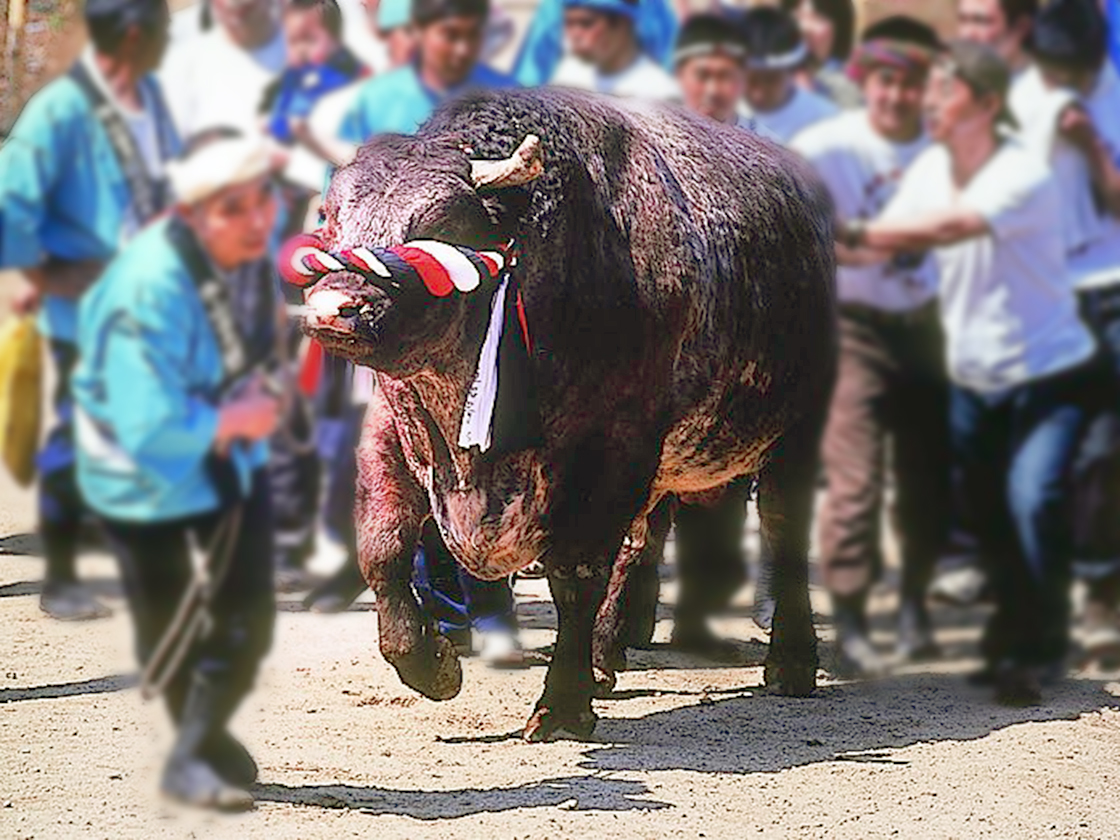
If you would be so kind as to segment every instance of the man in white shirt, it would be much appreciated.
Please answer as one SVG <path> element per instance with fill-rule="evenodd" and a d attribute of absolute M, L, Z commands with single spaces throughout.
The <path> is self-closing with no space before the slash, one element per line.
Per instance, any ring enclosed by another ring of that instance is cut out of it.
<path fill-rule="evenodd" d="M 1120 480 L 1120 345 L 1120 219 L 1120 83 L 1107 55 L 1107 23 L 1098 6 L 1085 0 L 1053 0 L 1037 16 L 1031 50 L 1036 62 L 1037 98 L 1055 103 L 1048 113 L 1042 112 L 1039 125 L 1025 127 L 1026 133 L 1048 135 L 1063 170 L 1059 175 L 1065 206 L 1061 215 L 1065 226 L 1080 234 L 1076 239 L 1067 238 L 1067 253 L 1072 281 L 1080 299 L 1084 319 L 1096 335 L 1112 387 L 1102 388 L 1078 458 L 1075 476 L 1075 569 L 1088 585 L 1080 638 L 1086 660 L 1114 661 L 1120 652 L 1120 532 L 1115 526 Z"/>
<path fill-rule="evenodd" d="M 1026 46 L 1030 39 L 1034 18 L 1040 4 L 1038 0 L 959 0 L 957 8 L 957 36 L 962 39 L 983 43 L 995 50 L 1008 65 L 1013 76 L 1009 98 L 1011 111 L 1020 117 L 1020 107 L 1030 107 L 1030 98 L 1022 84 L 1026 80 L 1031 61 Z"/>
<path fill-rule="evenodd" d="M 262 131 L 260 112 L 266 89 L 285 68 L 286 48 L 279 20 L 279 3 L 275 0 L 211 0 L 211 10 L 217 25 L 207 32 L 174 45 L 168 54 L 159 74 L 169 105 L 182 136 L 188 138 L 212 128 L 235 128 L 247 134 L 258 134 Z"/>
<path fill-rule="evenodd" d="M 746 82 L 742 109 L 746 117 L 755 119 L 783 143 L 789 143 L 797 133 L 815 123 L 839 113 L 838 107 L 822 96 L 795 84 L 795 73 L 806 60 L 807 50 L 796 21 L 790 13 L 775 7 L 761 6 L 750 9 L 743 15 L 742 22 L 748 52 Z"/>
<path fill-rule="evenodd" d="M 924 597 L 948 520 L 948 393 L 943 360 L 944 341 L 936 305 L 936 268 L 926 254 L 901 253 L 891 261 L 840 266 L 837 279 L 840 320 L 840 352 L 838 376 L 822 446 L 829 491 L 820 518 L 821 567 L 832 598 L 841 670 L 850 675 L 878 672 L 884 666 L 868 636 L 866 599 L 883 566 L 881 533 L 888 447 L 893 451 L 896 523 L 902 561 L 898 648 L 902 660 L 926 659 L 937 654 Z M 907 167 L 930 145 L 922 126 L 922 104 L 929 67 L 940 46 L 936 33 L 924 23 L 902 16 L 882 20 L 866 31 L 852 61 L 854 73 L 861 81 L 866 107 L 819 122 L 798 135 L 791 146 L 812 164 L 830 191 L 841 220 L 875 220 L 895 193 Z"/>
<path fill-rule="evenodd" d="M 679 99 L 679 92 L 675 80 L 649 56 L 644 53 L 636 33 L 635 24 L 639 0 L 564 0 L 564 32 L 571 51 L 561 61 L 551 81 L 555 85 L 594 91 L 617 96 L 661 100 Z"/>
<path fill-rule="evenodd" d="M 1031 92 L 1035 73 L 1026 46 L 1030 39 L 1034 19 L 1039 4 L 1038 0 L 959 0 L 957 8 L 957 37 L 984 44 L 997 52 L 1009 66 L 1012 76 L 1009 98 L 1010 109 L 1022 126 L 1031 123 L 1028 115 L 1042 100 Z M 954 522 L 950 538 L 930 593 L 935 597 L 953 603 L 964 604 L 973 602 L 982 595 L 986 582 L 980 566 L 975 536 L 968 533 L 959 522 Z"/>
<path fill-rule="evenodd" d="M 1015 124 L 1006 104 L 1011 71 L 992 49 L 972 42 L 954 42 L 934 69 L 927 95 L 928 129 L 935 144 L 911 166 L 881 220 L 865 224 L 851 222 L 840 228 L 838 250 L 845 259 L 931 249 L 940 269 L 939 292 L 952 389 L 950 419 L 954 455 L 960 470 L 962 515 L 978 537 L 991 577 L 997 606 L 981 645 L 988 667 L 979 676 L 994 681 L 997 701 L 1015 706 L 1041 702 L 1041 682 L 1061 676 L 1069 639 L 1071 536 L 1067 515 L 1070 471 L 1086 418 L 1085 394 L 1094 384 L 1089 363 L 1095 350 L 1092 336 L 1078 317 L 1077 302 L 1067 279 L 1062 231 L 1055 221 L 1060 211 L 1060 194 L 1050 171 L 1036 156 L 1000 136 L 999 123 Z"/>

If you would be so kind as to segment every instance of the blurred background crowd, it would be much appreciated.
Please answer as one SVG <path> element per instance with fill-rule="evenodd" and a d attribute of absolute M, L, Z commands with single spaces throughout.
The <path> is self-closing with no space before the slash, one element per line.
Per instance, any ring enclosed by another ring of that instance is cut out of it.
<path fill-rule="evenodd" d="M 221 604 L 230 625 L 198 659 L 214 685 L 237 682 L 211 698 L 189 680 L 167 690 L 174 717 L 218 731 L 245 692 L 270 636 L 268 589 L 306 592 L 309 609 L 343 611 L 362 590 L 352 512 L 358 435 L 374 376 L 326 356 L 282 316 L 301 302 L 278 283 L 273 264 L 279 242 L 318 224 L 320 197 L 332 174 L 375 134 L 414 132 L 443 100 L 472 88 L 560 85 L 621 97 L 664 100 L 790 148 L 818 171 L 836 205 L 841 350 L 837 384 L 823 441 L 817 560 L 832 600 L 842 674 L 880 673 L 889 659 L 867 636 L 867 596 L 883 572 L 883 526 L 893 529 L 902 562 L 897 658 L 913 661 L 939 654 L 926 607 L 930 597 L 961 603 L 989 597 L 998 606 L 985 636 L 986 672 L 1006 700 L 1031 702 L 1069 663 L 1071 626 L 1084 656 L 1120 659 L 1120 4 L 1113 0 L 974 0 L 853 4 L 848 0 L 795 0 L 738 7 L 684 0 L 550 0 L 492 5 L 490 0 L 209 0 L 172 10 L 161 0 L 91 0 L 79 11 L 89 36 L 76 59 L 10 118 L 0 157 L 0 268 L 22 271 L 14 309 L 33 314 L 53 364 L 54 416 L 38 457 L 40 533 L 48 568 L 40 606 L 57 620 L 95 619 L 107 611 L 77 579 L 74 562 L 91 514 L 120 562 L 144 662 L 155 655 L 190 576 L 186 534 L 220 544 L 222 512 L 236 499 L 244 519 L 231 547 L 234 594 Z M 707 507 L 677 506 L 677 562 L 683 579 L 673 644 L 717 658 L 729 652 L 705 625 L 746 579 L 742 543 L 748 486 Z M 461 652 L 504 663 L 521 656 L 510 586 L 475 580 L 456 566 L 430 523 L 414 559 L 414 587 L 426 611 Z M 188 800 L 215 796 L 183 736 L 178 769 L 164 784 Z M 324 537 L 345 547 L 350 559 L 332 580 L 312 581 L 305 567 Z M 185 336 L 220 328 L 231 316 L 240 339 L 201 361 Z M 185 254 L 195 248 L 219 276 L 222 313 L 196 305 L 208 288 Z M 251 776 L 234 745 L 207 743 L 227 783 Z M 772 619 L 765 547 L 757 560 L 755 617 L 764 629 Z M 251 381 L 227 388 L 229 349 L 253 357 Z M 1075 575 L 1087 583 L 1088 601 L 1075 620 L 1068 595 Z M 9 105 L 22 98 L 18 72 L 8 73 Z M 7 59 L 27 64 L 12 28 Z M 208 397 L 194 405 L 196 380 L 211 383 Z"/>

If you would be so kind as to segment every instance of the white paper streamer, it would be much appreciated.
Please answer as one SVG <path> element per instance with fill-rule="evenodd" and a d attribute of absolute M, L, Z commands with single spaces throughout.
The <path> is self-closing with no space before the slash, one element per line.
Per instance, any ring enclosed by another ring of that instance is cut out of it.
<path fill-rule="evenodd" d="M 483 453 L 491 447 L 492 424 L 498 385 L 498 350 L 505 318 L 504 302 L 508 285 L 508 277 L 501 282 L 493 298 L 488 329 L 481 349 L 477 371 L 466 398 L 458 445 L 466 450 L 477 445 Z"/>

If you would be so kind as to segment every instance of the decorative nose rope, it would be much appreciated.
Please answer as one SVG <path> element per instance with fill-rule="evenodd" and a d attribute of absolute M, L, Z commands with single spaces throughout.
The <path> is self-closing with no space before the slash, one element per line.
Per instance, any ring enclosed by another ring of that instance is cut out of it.
<path fill-rule="evenodd" d="M 475 291 L 487 281 L 497 280 L 509 264 L 507 255 L 497 251 L 480 251 L 431 240 L 418 240 L 387 248 L 358 248 L 329 252 L 318 237 L 306 233 L 290 240 L 281 252 L 278 268 L 287 283 L 304 288 L 313 286 L 329 274 L 346 271 L 357 273 L 394 298 L 419 281 L 432 296 L 444 298 L 456 291 L 466 294 Z"/>
<path fill-rule="evenodd" d="M 517 262 L 508 246 L 504 251 L 481 251 L 431 240 L 418 240 L 386 248 L 357 248 L 328 252 L 319 238 L 305 233 L 290 240 L 281 251 L 278 268 L 287 283 L 309 289 L 332 273 L 352 272 L 383 292 L 394 302 L 423 288 L 434 298 L 447 298 L 454 293 L 469 294 L 481 288 L 492 293 L 490 319 L 464 409 L 458 442 L 465 449 L 478 447 L 482 453 L 503 454 L 536 445 L 540 435 L 536 397 L 531 374 L 532 343 L 521 290 L 513 271 Z M 318 376 L 301 377 L 304 388 L 313 387 Z M 312 347 L 318 360 L 321 348 Z"/>

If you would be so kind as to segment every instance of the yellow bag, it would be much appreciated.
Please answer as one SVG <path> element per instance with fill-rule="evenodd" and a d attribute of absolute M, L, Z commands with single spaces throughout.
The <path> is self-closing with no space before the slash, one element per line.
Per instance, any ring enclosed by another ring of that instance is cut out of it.
<path fill-rule="evenodd" d="M 15 481 L 24 486 L 30 485 L 35 476 L 35 457 L 38 450 L 42 408 L 42 368 L 40 338 L 32 315 L 9 319 L 0 330 L 0 455 Z"/>

